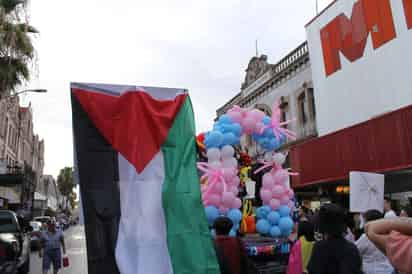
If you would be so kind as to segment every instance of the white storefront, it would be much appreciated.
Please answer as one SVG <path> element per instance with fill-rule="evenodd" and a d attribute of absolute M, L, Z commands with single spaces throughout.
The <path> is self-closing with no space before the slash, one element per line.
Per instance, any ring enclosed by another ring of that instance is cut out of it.
<path fill-rule="evenodd" d="M 348 0 L 338 0 L 306 26 L 314 85 L 316 90 L 317 127 L 320 136 L 370 119 L 378 115 L 412 104 L 412 79 L 411 75 L 412 61 L 411 47 L 412 43 L 412 27 L 407 25 L 408 12 L 412 11 L 405 8 L 409 1 L 392 0 L 378 1 Z"/>

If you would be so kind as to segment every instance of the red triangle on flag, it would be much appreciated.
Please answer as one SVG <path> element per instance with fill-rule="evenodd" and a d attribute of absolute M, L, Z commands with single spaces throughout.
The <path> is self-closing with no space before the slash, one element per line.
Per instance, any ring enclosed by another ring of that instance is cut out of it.
<path fill-rule="evenodd" d="M 169 130 L 172 126 L 175 118 L 186 98 L 187 94 L 178 95 L 174 100 L 157 100 L 144 91 L 132 91 L 124 93 L 120 96 L 113 96 L 102 93 L 80 89 L 72 89 L 75 95 L 82 107 L 96 127 L 109 143 L 136 168 L 137 172 L 141 173 L 147 165 L 159 151 L 161 146 L 165 141 L 168 135 Z"/>

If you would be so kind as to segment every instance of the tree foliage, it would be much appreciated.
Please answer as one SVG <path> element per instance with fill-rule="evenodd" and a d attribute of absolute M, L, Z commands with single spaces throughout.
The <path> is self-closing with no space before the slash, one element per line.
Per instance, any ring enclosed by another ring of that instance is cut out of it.
<path fill-rule="evenodd" d="M 63 167 L 65 168 L 61 169 L 59 174 L 57 178 L 57 182 L 59 190 L 62 195 L 66 197 L 66 208 L 67 206 L 68 201 L 72 199 L 71 197 L 72 197 L 76 198 L 75 193 L 73 190 L 75 186 L 73 176 L 73 168 L 71 167 Z"/>
<path fill-rule="evenodd" d="M 28 0 L 0 0 L 0 98 L 7 95 L 15 90 L 15 88 L 22 84 L 30 79 L 30 65 L 35 56 L 35 52 L 31 37 L 38 32 L 35 28 L 29 25 L 27 18 L 25 18 L 25 7 Z"/>

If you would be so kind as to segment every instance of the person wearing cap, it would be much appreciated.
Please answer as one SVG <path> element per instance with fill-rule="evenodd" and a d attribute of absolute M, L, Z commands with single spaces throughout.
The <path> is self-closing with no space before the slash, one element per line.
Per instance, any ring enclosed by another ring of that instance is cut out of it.
<path fill-rule="evenodd" d="M 53 270 L 54 274 L 57 274 L 61 266 L 62 258 L 61 249 L 63 249 L 63 253 L 66 254 L 66 250 L 65 246 L 64 237 L 62 231 L 56 229 L 56 225 L 54 221 L 48 221 L 48 229 L 42 233 L 41 240 L 41 247 L 39 250 L 39 256 L 43 258 L 42 262 L 42 266 L 43 274 L 47 274 L 50 269 L 52 263 L 53 265 Z"/>
<path fill-rule="evenodd" d="M 233 224 L 231 220 L 227 217 L 222 216 L 216 219 L 213 225 L 216 235 L 214 242 L 217 257 L 220 268 L 222 274 L 243 274 L 247 273 L 247 256 L 244 249 L 243 245 L 237 237 L 232 237 L 228 236 L 232 228 Z"/>
<path fill-rule="evenodd" d="M 308 267 L 308 274 L 362 274 L 362 259 L 356 246 L 344 238 L 344 233 L 346 232 L 345 215 L 343 209 L 337 205 L 333 204 L 327 204 L 322 206 L 317 216 L 318 228 L 323 235 L 323 239 L 315 244 Z"/>

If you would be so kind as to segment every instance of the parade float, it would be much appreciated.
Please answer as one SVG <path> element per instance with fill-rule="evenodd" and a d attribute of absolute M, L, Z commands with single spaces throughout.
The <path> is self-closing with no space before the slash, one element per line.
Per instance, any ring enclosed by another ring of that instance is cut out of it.
<path fill-rule="evenodd" d="M 295 211 L 295 200 L 294 193 L 289 184 L 289 176 L 298 175 L 283 167 L 286 157 L 284 153 L 275 152 L 290 139 L 295 139 L 296 135 L 285 127 L 292 121 L 281 122 L 281 115 L 279 107 L 276 103 L 272 109 L 271 118 L 258 109 L 247 109 L 234 106 L 223 115 L 215 122 L 211 131 L 199 135 L 197 139 L 202 156 L 198 157 L 198 168 L 201 175 L 201 190 L 203 203 L 210 228 L 218 216 L 225 216 L 231 219 L 233 226 L 229 236 L 243 235 L 242 240 L 249 256 L 253 258 L 271 258 L 271 264 L 276 264 L 281 268 L 280 260 L 285 258 L 289 252 L 290 237 L 295 227 L 293 216 Z M 260 156 L 253 157 L 241 148 L 241 139 L 243 135 L 250 136 L 262 152 Z M 256 193 L 256 183 L 250 178 L 254 175 L 261 176 L 260 190 Z"/>

